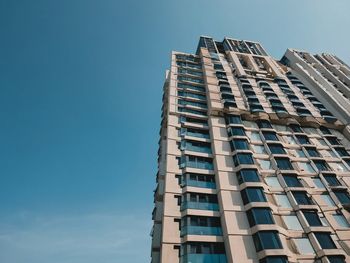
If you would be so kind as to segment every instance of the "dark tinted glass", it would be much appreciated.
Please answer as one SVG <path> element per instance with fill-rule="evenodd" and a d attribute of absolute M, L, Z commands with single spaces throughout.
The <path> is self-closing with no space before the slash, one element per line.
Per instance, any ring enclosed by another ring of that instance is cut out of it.
<path fill-rule="evenodd" d="M 307 221 L 310 226 L 322 226 L 322 223 L 316 211 L 303 211 L 303 213 Z"/>
<path fill-rule="evenodd" d="M 320 232 L 316 233 L 315 234 L 316 238 L 318 241 L 322 249 L 332 249 L 336 248 L 336 247 L 330 235 L 331 234 Z"/>
<path fill-rule="evenodd" d="M 302 187 L 302 185 L 296 175 L 284 175 L 283 177 L 288 187 Z"/>

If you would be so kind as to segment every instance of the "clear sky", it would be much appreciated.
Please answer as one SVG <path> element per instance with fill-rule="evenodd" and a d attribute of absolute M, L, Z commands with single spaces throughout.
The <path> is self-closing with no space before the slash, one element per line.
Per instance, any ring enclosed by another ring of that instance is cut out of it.
<path fill-rule="evenodd" d="M 280 59 L 288 46 L 314 52 L 331 52 L 349 63 L 350 55 L 350 0 L 267 0 L 263 1 L 209 0 L 151 0 L 145 1 L 123 0 L 0 0 L 0 263 L 82 263 L 149 262 L 150 248 L 151 213 L 153 208 L 153 190 L 155 186 L 158 135 L 160 124 L 162 85 L 172 50 L 194 52 L 200 35 L 210 35 L 221 41 L 224 36 L 259 41 L 273 57 Z"/>

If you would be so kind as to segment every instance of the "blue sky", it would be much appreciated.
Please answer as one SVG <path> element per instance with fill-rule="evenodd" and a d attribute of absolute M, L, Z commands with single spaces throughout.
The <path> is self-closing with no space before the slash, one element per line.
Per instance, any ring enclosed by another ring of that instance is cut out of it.
<path fill-rule="evenodd" d="M 287 47 L 303 49 L 313 52 L 331 52 L 349 62 L 350 35 L 346 29 L 350 26 L 350 2 L 346 0 L 329 1 L 319 0 L 214 1 L 210 0 L 177 1 L 155 0 L 144 1 L 88 0 L 36 0 L 30 1 L 0 0 L 0 261 L 8 263 L 73 263 L 149 262 L 152 201 L 152 192 L 155 186 L 157 147 L 164 73 L 169 64 L 171 50 L 194 52 L 200 35 L 208 35 L 220 40 L 225 36 L 259 41 L 272 56 L 280 59 Z"/>

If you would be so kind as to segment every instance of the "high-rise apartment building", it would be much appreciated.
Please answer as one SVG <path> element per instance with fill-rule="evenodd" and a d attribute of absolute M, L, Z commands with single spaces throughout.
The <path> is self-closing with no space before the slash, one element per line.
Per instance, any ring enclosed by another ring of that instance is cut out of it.
<path fill-rule="evenodd" d="M 158 157 L 157 186 L 154 193 L 155 208 L 153 212 L 152 247 L 152 263 L 200 263 L 211 262 L 257 263 L 312 262 L 327 263 L 350 262 L 350 153 L 350 125 L 350 68 L 337 57 L 323 54 L 314 56 L 308 53 L 289 49 L 279 62 L 270 57 L 259 43 L 226 38 L 221 43 L 209 37 L 201 37 L 195 55 L 178 52 L 172 52 L 171 65 L 165 79 Z"/>

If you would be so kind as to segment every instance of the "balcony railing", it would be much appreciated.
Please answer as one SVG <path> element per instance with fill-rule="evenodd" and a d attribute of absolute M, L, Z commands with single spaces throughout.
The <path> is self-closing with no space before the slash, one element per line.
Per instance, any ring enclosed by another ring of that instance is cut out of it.
<path fill-rule="evenodd" d="M 227 261 L 226 255 L 224 254 L 186 254 L 181 257 L 180 263 L 226 263 Z"/>
<path fill-rule="evenodd" d="M 196 202 L 186 201 L 181 204 L 181 210 L 190 209 L 207 210 L 215 211 L 219 211 L 219 207 L 218 203 L 199 202 Z"/>
<path fill-rule="evenodd" d="M 220 227 L 199 226 L 198 226 L 186 226 L 181 229 L 181 236 L 188 235 L 207 235 L 222 236 L 222 228 Z"/>
<path fill-rule="evenodd" d="M 213 182 L 200 181 L 194 180 L 187 180 L 184 182 L 184 186 L 190 186 L 203 188 L 216 189 L 216 184 Z"/>

